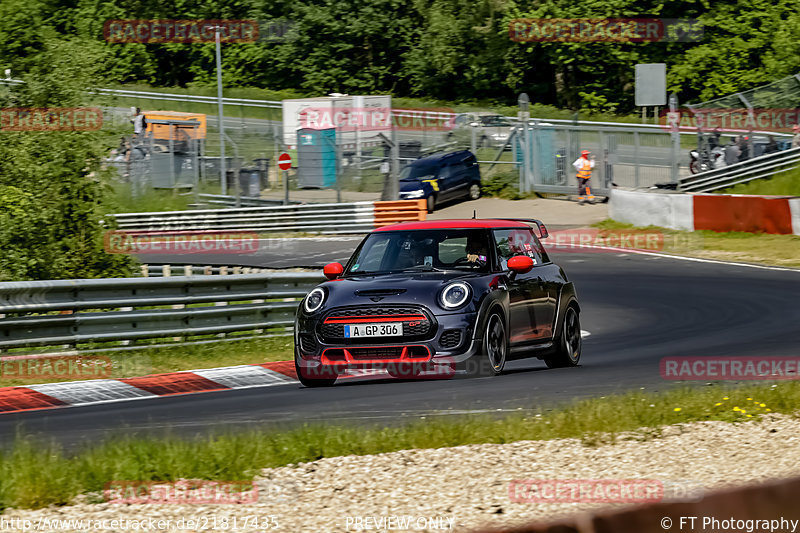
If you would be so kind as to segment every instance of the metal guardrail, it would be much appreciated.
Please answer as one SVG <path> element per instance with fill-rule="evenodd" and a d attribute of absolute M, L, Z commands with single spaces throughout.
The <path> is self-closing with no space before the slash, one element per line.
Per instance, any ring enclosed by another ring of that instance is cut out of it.
<path fill-rule="evenodd" d="M 678 190 L 684 192 L 704 193 L 722 189 L 757 179 L 767 178 L 779 173 L 785 172 L 793 169 L 800 168 L 800 147 L 757 157 L 732 165 L 692 175 L 679 181 Z"/>
<path fill-rule="evenodd" d="M 9 349 L 69 345 L 106 343 L 126 344 L 125 349 L 130 349 L 129 342 L 141 339 L 207 337 L 229 333 L 284 329 L 293 325 L 295 310 L 301 298 L 323 278 L 319 272 L 278 273 L 242 275 L 70 280 L 16 282 L 0 283 L 0 349 Z"/>
<path fill-rule="evenodd" d="M 357 202 L 348 204 L 310 204 L 264 207 L 254 207 L 208 210 L 142 213 L 127 213 L 111 215 L 116 219 L 118 229 L 122 231 L 143 233 L 173 231 L 211 232 L 216 231 L 293 232 L 315 232 L 328 234 L 369 232 L 374 228 L 374 202 Z"/>
<path fill-rule="evenodd" d="M 176 264 L 161 264 L 157 265 L 149 264 L 141 264 L 140 269 L 141 277 L 159 277 L 182 276 L 211 275 L 224 275 L 256 274 L 275 273 L 276 269 L 236 265 L 207 265 L 203 266 L 180 263 Z M 305 269 L 298 269 L 299 272 Z M 287 269 L 281 269 L 282 272 Z"/>
<path fill-rule="evenodd" d="M 275 232 L 309 232 L 327 234 L 342 234 L 363 233 L 371 231 L 376 227 L 397 222 L 424 220 L 427 213 L 424 200 L 407 200 L 403 201 L 339 203 L 331 204 L 305 204 L 262 207 L 245 207 L 225 209 L 143 213 L 127 213 L 111 215 L 116 221 L 117 227 L 120 231 L 131 233 L 187 232 L 209 233 L 214 232 L 245 231 L 264 233 Z"/>
<path fill-rule="evenodd" d="M 198 194 L 198 201 L 201 206 L 210 205 L 216 205 L 226 207 L 236 207 L 237 199 L 235 196 L 227 195 L 203 194 Z M 277 199 L 269 199 L 247 196 L 242 196 L 238 199 L 241 207 L 274 206 L 284 205 L 283 200 Z M 294 201 L 290 201 L 290 205 L 299 205 L 301 202 Z"/>

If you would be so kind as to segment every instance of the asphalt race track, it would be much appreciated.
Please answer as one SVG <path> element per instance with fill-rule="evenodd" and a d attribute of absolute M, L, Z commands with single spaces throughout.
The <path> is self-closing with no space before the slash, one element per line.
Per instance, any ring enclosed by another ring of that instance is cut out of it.
<path fill-rule="evenodd" d="M 9 440 L 22 425 L 24 432 L 54 438 L 66 444 L 95 439 L 112 429 L 140 433 L 168 430 L 187 434 L 204 433 L 213 428 L 250 428 L 263 423 L 284 425 L 302 422 L 349 423 L 391 423 L 410 418 L 445 416 L 458 413 L 496 412 L 538 409 L 575 398 L 602 395 L 632 389 L 660 390 L 675 385 L 659 377 L 659 360 L 667 356 L 797 356 L 800 345 L 800 272 L 691 261 L 634 254 L 602 253 L 552 253 L 576 284 L 582 308 L 582 328 L 592 334 L 584 340 L 582 367 L 549 371 L 537 360 L 514 363 L 506 375 L 491 378 L 447 380 L 350 382 L 325 389 L 306 389 L 296 385 L 209 393 L 45 411 L 0 415 L 0 439 Z M 354 243 L 344 240 L 338 246 L 350 249 Z"/>

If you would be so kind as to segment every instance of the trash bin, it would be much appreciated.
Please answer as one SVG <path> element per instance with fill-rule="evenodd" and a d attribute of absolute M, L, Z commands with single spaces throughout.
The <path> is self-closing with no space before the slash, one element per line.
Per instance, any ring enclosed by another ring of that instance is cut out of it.
<path fill-rule="evenodd" d="M 239 189 L 242 197 L 260 197 L 261 189 L 261 177 L 259 169 L 256 167 L 246 167 L 239 170 Z"/>
<path fill-rule="evenodd" d="M 261 188 L 262 190 L 270 188 L 269 181 L 269 172 L 270 158 L 257 158 L 253 160 L 258 169 L 260 178 Z"/>

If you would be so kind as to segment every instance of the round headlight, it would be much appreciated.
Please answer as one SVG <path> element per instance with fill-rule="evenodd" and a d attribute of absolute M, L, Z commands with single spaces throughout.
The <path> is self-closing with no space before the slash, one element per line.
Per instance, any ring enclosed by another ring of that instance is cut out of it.
<path fill-rule="evenodd" d="M 470 288 L 466 283 L 460 282 L 456 282 L 447 286 L 442 292 L 440 297 L 440 301 L 443 307 L 447 309 L 454 309 L 462 306 L 468 301 L 470 294 Z"/>
<path fill-rule="evenodd" d="M 318 287 L 312 290 L 306 297 L 304 301 L 304 308 L 306 312 L 311 313 L 315 312 L 321 307 L 325 300 L 326 294 L 323 289 Z"/>

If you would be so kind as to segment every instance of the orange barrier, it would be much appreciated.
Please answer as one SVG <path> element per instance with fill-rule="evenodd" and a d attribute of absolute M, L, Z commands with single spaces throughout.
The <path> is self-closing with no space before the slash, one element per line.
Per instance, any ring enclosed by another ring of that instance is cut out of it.
<path fill-rule="evenodd" d="M 421 199 L 417 200 L 383 201 L 374 201 L 374 225 L 376 228 L 400 222 L 421 221 L 426 219 L 427 211 L 426 200 Z"/>
<path fill-rule="evenodd" d="M 694 230 L 710 230 L 720 232 L 738 231 L 743 232 L 779 234 L 793 234 L 792 215 L 787 197 L 771 197 L 740 195 L 694 195 L 693 200 Z"/>

